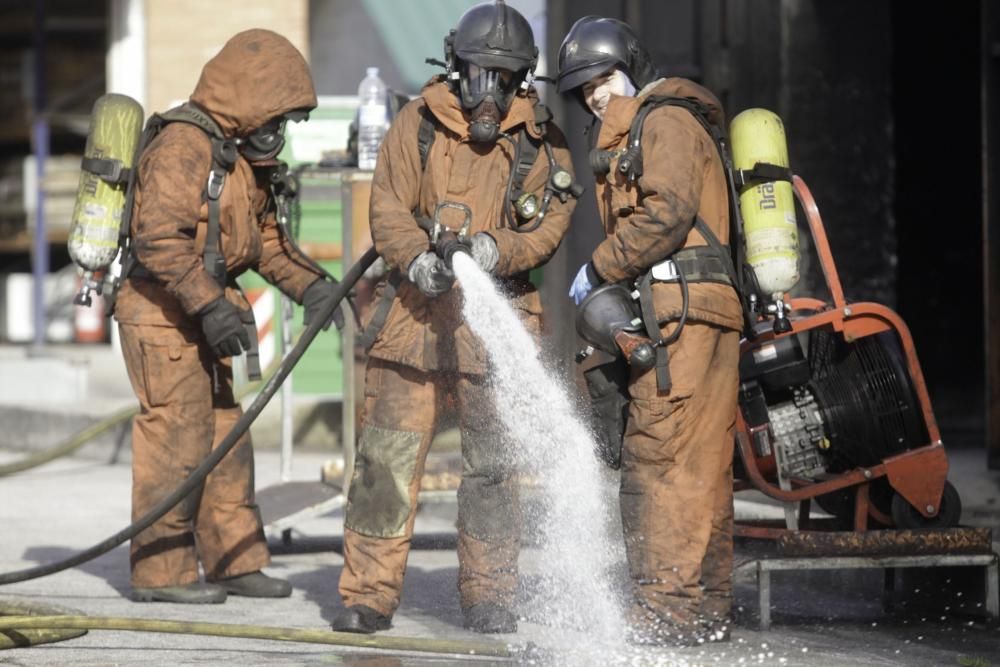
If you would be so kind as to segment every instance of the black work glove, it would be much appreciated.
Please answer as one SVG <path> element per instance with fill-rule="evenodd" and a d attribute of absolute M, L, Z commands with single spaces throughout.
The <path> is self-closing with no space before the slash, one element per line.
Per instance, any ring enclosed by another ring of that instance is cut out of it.
<path fill-rule="evenodd" d="M 241 311 L 238 307 L 230 302 L 224 296 L 216 299 L 199 311 L 200 323 L 206 340 L 216 355 L 221 358 L 240 355 L 244 349 L 250 349 L 250 342 L 248 333 L 240 317 Z"/>
<path fill-rule="evenodd" d="M 436 254 L 430 251 L 426 251 L 413 260 L 408 270 L 408 277 L 411 282 L 415 283 L 420 291 L 425 295 L 432 298 L 439 296 L 450 289 L 454 281 L 454 274 L 448 268 L 443 260 Z"/>
<path fill-rule="evenodd" d="M 338 282 L 332 279 L 319 278 L 308 286 L 303 294 L 302 303 L 305 309 L 303 323 L 307 328 L 311 322 L 329 308 L 335 298 Z M 342 330 L 345 323 L 342 308 L 338 305 L 323 326 L 323 330 L 328 330 L 331 323 L 335 323 L 338 330 Z"/>

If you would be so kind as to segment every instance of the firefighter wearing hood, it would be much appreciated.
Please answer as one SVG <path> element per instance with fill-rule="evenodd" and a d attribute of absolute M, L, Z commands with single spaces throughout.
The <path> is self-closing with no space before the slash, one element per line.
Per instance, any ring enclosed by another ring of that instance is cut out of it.
<path fill-rule="evenodd" d="M 669 389 L 659 383 L 656 369 L 632 367 L 628 387 L 630 401 L 621 462 L 620 500 L 628 562 L 635 593 L 628 617 L 634 641 L 670 644 L 694 643 L 723 636 L 731 605 L 733 428 L 737 397 L 739 332 L 743 324 L 740 301 L 731 285 L 692 281 L 688 286 L 687 320 L 678 338 L 666 346 Z M 607 282 L 631 286 L 678 250 L 707 245 L 694 223 L 699 216 L 724 245 L 728 242 L 729 219 L 726 175 L 714 141 L 690 110 L 676 106 L 656 106 L 645 119 L 641 133 L 641 171 L 630 174 L 619 169 L 630 148 L 630 126 L 648 95 L 692 98 L 708 110 L 708 121 L 724 128 L 723 112 L 715 95 L 693 82 L 678 78 L 658 79 L 649 56 L 627 23 L 593 16 L 580 19 L 567 35 L 560 48 L 558 89 L 572 92 L 600 122 L 591 161 L 595 165 L 597 205 L 607 234 L 572 283 L 570 295 L 578 305 L 595 286 Z M 659 280 L 654 273 L 650 283 L 658 333 L 669 340 L 681 319 L 684 297 L 678 280 Z"/>
<path fill-rule="evenodd" d="M 288 242 L 275 218 L 273 203 L 252 164 L 273 164 L 283 142 L 284 123 L 304 118 L 317 102 L 308 65 L 288 39 L 268 30 L 250 30 L 236 34 L 204 68 L 184 113 L 207 115 L 226 140 L 220 143 L 197 125 L 186 122 L 168 122 L 141 155 L 131 229 L 132 257 L 115 308 L 126 367 L 141 410 L 134 423 L 132 517 L 140 517 L 178 486 L 227 434 L 243 413 L 233 395 L 231 358 L 251 346 L 250 306 L 234 279 L 251 268 L 306 308 L 306 317 L 317 316 L 332 297 L 333 284 Z M 131 541 L 131 581 L 135 600 L 197 603 L 222 602 L 228 594 L 281 598 L 290 594 L 289 583 L 261 573 L 270 560 L 254 495 L 253 457 L 249 433 L 207 478 L 203 486 Z M 214 150 L 224 142 L 234 150 L 217 200 L 218 252 L 221 275 L 212 275 L 205 263 L 210 207 L 207 197 Z M 199 583 L 199 562 L 207 581 Z"/>
<path fill-rule="evenodd" d="M 466 12 L 445 42 L 448 74 L 431 80 L 394 120 L 381 146 L 372 183 L 370 222 L 374 245 L 392 272 L 378 288 L 366 331 L 369 346 L 362 425 L 345 518 L 344 568 L 338 585 L 345 607 L 332 623 L 335 630 L 369 633 L 388 628 L 399 604 L 424 462 L 437 424 L 452 395 L 457 406 L 464 470 L 458 493 L 458 589 L 466 627 L 481 632 L 513 632 L 517 626 L 512 607 L 516 586 L 518 550 L 517 493 L 487 385 L 488 361 L 484 347 L 462 319 L 462 289 L 429 238 L 427 221 L 437 217 L 445 229 L 465 232 L 474 260 L 500 284 L 530 331 L 539 331 L 540 297 L 526 274 L 552 257 L 567 230 L 574 200 L 546 196 L 555 164 L 569 179 L 570 160 L 562 134 L 542 110 L 530 81 L 537 55 L 531 28 L 522 15 L 502 2 L 477 5 Z M 508 192 L 521 141 L 533 143 L 538 154 L 524 169 L 521 194 Z M 543 220 L 524 204 L 549 201 Z"/>

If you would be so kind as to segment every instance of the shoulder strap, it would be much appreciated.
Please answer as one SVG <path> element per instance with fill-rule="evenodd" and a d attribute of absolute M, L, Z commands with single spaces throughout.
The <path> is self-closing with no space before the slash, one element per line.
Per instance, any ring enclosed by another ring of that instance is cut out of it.
<path fill-rule="evenodd" d="M 436 119 L 425 104 L 420 110 L 421 119 L 418 131 L 418 148 L 420 157 L 421 175 L 426 167 L 430 149 L 435 139 L 436 133 Z"/>
<path fill-rule="evenodd" d="M 210 137 L 212 148 L 212 162 L 204 194 L 208 204 L 208 227 L 203 257 L 203 262 L 206 269 L 222 287 L 227 281 L 224 258 L 220 250 L 220 206 L 219 201 L 226 176 L 234 167 L 238 158 L 236 142 L 225 137 L 221 128 L 209 115 L 188 103 L 164 112 L 152 115 L 146 124 L 134 162 L 137 167 L 139 157 L 156 135 L 169 123 L 180 122 L 196 126 Z M 134 188 L 130 185 L 120 233 L 126 243 L 130 230 L 131 211 L 134 198 Z M 123 278 L 136 266 L 135 258 L 127 257 Z"/>
<path fill-rule="evenodd" d="M 389 274 L 380 300 L 372 316 L 360 337 L 359 342 L 366 351 L 370 349 L 384 326 L 388 315 L 398 290 L 403 281 L 403 275 L 398 269 L 394 269 Z"/>
<path fill-rule="evenodd" d="M 207 114 L 190 104 L 186 103 L 164 112 L 153 115 L 162 119 L 164 124 L 171 122 L 183 122 L 197 126 L 214 139 L 221 141 L 226 140 L 222 130 L 216 121 Z"/>
<path fill-rule="evenodd" d="M 235 142 L 226 138 L 217 122 L 207 114 L 190 104 L 184 104 L 159 115 L 164 123 L 175 122 L 184 122 L 198 127 L 210 137 L 212 144 L 212 164 L 206 185 L 205 194 L 208 205 L 208 227 L 203 256 L 203 262 L 206 270 L 222 287 L 227 283 L 225 261 L 220 250 L 220 198 L 226 176 L 235 166 L 238 154 Z"/>
<path fill-rule="evenodd" d="M 756 299 L 757 288 L 755 274 L 746 266 L 742 216 L 739 206 L 739 196 L 737 190 L 737 177 L 728 147 L 728 138 L 723 128 L 708 121 L 708 108 L 697 99 L 666 96 L 650 96 L 643 103 L 630 128 L 630 138 L 629 151 L 635 150 L 635 159 L 638 164 L 638 174 L 633 178 L 638 178 L 642 169 L 640 144 L 642 125 L 649 112 L 658 107 L 669 105 L 687 109 L 702 126 L 712 139 L 720 155 L 729 191 L 729 205 L 730 235 L 729 252 L 719 252 L 720 257 L 728 257 L 726 268 L 741 301 L 744 318 L 744 333 L 752 338 L 754 321 L 753 306 L 747 300 Z M 722 250 L 726 249 L 699 217 L 696 221 L 696 227 L 713 249 Z M 752 175 L 759 178 L 764 174 L 774 174 L 779 167 L 772 165 L 757 164 Z M 627 165 L 623 169 L 621 163 L 627 158 L 628 154 L 619 161 L 619 169 L 630 175 L 637 167 Z"/>
<path fill-rule="evenodd" d="M 519 197 L 523 189 L 524 182 L 534 165 L 539 152 L 542 139 L 533 139 L 526 129 L 522 128 L 519 134 L 518 160 L 517 164 L 513 166 L 514 172 L 512 176 L 512 182 L 511 189 L 515 200 Z"/>
<path fill-rule="evenodd" d="M 137 264 L 130 241 L 131 221 L 134 207 L 136 184 L 138 179 L 139 161 L 143 153 L 164 125 L 162 118 L 157 114 L 153 114 L 147 121 L 142 132 L 133 157 L 131 168 L 122 172 L 126 178 L 125 201 L 119 228 L 118 245 L 121 256 L 121 274 L 114 281 L 107 299 L 107 307 L 106 314 L 109 316 L 113 314 L 118 291 L 122 282 L 131 274 Z"/>
<path fill-rule="evenodd" d="M 229 140 L 218 140 L 213 137 L 212 144 L 212 165 L 206 185 L 205 194 L 208 205 L 208 226 L 203 256 L 203 261 L 206 271 L 223 287 L 227 281 L 225 260 L 220 250 L 220 198 L 227 174 L 232 171 L 237 159 L 237 151 L 236 144 Z"/>

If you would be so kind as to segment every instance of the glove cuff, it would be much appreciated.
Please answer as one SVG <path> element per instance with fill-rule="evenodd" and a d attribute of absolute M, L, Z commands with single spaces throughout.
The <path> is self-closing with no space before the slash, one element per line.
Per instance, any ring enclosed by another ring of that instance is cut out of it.
<path fill-rule="evenodd" d="M 202 317 L 206 316 L 219 309 L 226 307 L 223 305 L 229 302 L 224 295 L 216 298 L 209 302 L 196 312 L 195 315 Z"/>
<path fill-rule="evenodd" d="M 592 261 L 586 264 L 586 272 L 587 278 L 592 287 L 596 287 L 606 282 L 604 278 L 598 273 Z"/>
<path fill-rule="evenodd" d="M 321 276 L 312 282 L 303 290 L 300 305 L 305 302 L 308 298 L 308 293 L 318 286 L 325 282 L 325 278 Z"/>

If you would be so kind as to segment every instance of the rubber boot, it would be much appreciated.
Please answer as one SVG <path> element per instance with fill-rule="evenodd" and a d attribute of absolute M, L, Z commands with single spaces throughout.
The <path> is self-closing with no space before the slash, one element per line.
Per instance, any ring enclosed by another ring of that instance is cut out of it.
<path fill-rule="evenodd" d="M 227 596 L 226 590 L 217 584 L 195 582 L 190 584 L 174 586 L 144 588 L 138 587 L 132 589 L 132 600 L 139 602 L 166 602 L 190 604 L 206 604 L 221 603 L 225 601 Z"/>
<path fill-rule="evenodd" d="M 482 602 L 464 610 L 464 627 L 477 632 L 487 634 L 513 633 L 517 631 L 517 618 L 509 609 L 493 602 Z"/>
<path fill-rule="evenodd" d="M 260 571 L 240 575 L 215 582 L 230 594 L 239 596 L 263 598 L 280 598 L 290 596 L 292 588 L 287 581 L 269 576 Z"/>
<path fill-rule="evenodd" d="M 391 617 L 386 616 L 369 607 L 360 604 L 348 607 L 339 612 L 332 622 L 331 627 L 333 631 L 367 634 L 371 634 L 377 631 L 389 629 L 391 625 Z"/>

